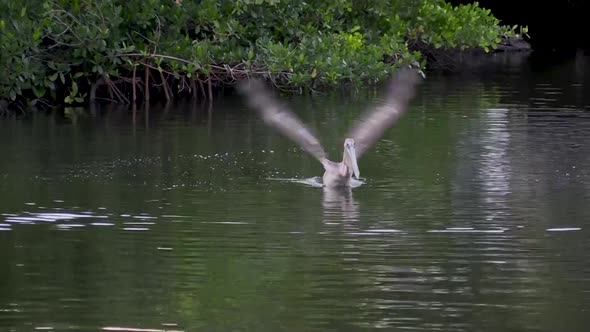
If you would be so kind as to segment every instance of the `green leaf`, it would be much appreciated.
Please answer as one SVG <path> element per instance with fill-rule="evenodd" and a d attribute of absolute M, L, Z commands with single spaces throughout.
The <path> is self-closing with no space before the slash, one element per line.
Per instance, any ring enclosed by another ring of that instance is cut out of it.
<path fill-rule="evenodd" d="M 77 95 L 78 91 L 78 86 L 76 82 L 74 81 L 72 81 L 72 91 L 71 93 L 73 96 Z"/>
<path fill-rule="evenodd" d="M 46 90 L 45 87 L 34 87 L 33 90 L 34 93 L 37 98 L 42 98 L 45 94 Z"/>
<path fill-rule="evenodd" d="M 41 34 L 41 30 L 38 28 L 36 28 L 33 33 L 33 39 L 35 42 L 39 41 Z"/>

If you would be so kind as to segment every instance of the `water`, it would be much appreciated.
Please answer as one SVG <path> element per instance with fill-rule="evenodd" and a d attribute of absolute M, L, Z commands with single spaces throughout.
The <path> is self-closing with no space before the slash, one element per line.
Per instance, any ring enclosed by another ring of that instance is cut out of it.
<path fill-rule="evenodd" d="M 432 76 L 425 82 L 409 114 L 358 162 L 366 184 L 349 192 L 333 192 L 301 183 L 322 173 L 321 165 L 289 142 L 268 129 L 234 97 L 217 100 L 213 108 L 191 103 L 133 113 L 126 110 L 103 108 L 2 119 L 0 127 L 0 330 L 5 331 L 165 331 L 340 331 L 385 330 L 458 331 L 586 331 L 590 307 L 590 144 L 588 64 L 584 58 L 544 69 L 529 61 L 499 57 L 500 64 L 482 68 L 474 75 Z M 318 134 L 334 160 L 341 154 L 342 136 L 364 108 L 378 98 L 378 93 L 361 91 L 351 96 L 339 94 L 287 98 L 288 103 Z"/>

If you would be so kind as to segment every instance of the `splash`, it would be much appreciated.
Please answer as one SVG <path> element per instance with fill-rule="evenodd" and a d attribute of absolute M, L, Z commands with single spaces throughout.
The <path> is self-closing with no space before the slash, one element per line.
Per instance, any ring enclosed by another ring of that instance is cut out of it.
<path fill-rule="evenodd" d="M 265 178 L 268 180 L 288 182 L 303 184 L 308 186 L 315 187 L 320 187 L 318 188 L 324 187 L 322 177 L 313 177 L 309 178 L 305 178 L 301 179 L 297 178 Z M 360 179 L 351 178 L 351 187 L 356 188 L 366 183 L 363 179 L 359 180 Z"/>

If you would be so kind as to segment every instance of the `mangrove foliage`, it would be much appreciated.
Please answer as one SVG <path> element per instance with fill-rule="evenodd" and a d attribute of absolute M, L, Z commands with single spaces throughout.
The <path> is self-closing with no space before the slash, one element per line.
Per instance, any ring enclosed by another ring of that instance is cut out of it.
<path fill-rule="evenodd" d="M 263 78 L 280 87 L 298 89 L 318 89 L 345 83 L 368 83 L 380 81 L 389 76 L 398 66 L 410 64 L 424 68 L 428 65 L 426 54 L 434 50 L 494 49 L 502 38 L 515 36 L 517 27 L 503 26 L 489 11 L 474 4 L 453 6 L 442 0 L 338 0 L 322 1 L 276 0 L 36 0 L 28 1 L 0 0 L 0 100 L 0 108 L 46 105 L 59 103 L 74 104 L 97 100 L 106 100 L 127 103 L 153 98 L 170 99 L 191 95 L 197 98 L 211 97 L 213 89 L 233 85 L 237 79 L 254 76 Z"/>

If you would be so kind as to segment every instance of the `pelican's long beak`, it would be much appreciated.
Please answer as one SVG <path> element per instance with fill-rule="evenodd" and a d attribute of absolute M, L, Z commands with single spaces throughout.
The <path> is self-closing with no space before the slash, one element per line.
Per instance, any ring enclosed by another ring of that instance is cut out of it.
<path fill-rule="evenodd" d="M 353 173 L 356 178 L 359 179 L 360 173 L 359 168 L 357 163 L 357 159 L 354 145 L 347 145 L 345 148 L 347 158 L 346 158 L 349 165 L 348 166 L 352 168 Z"/>

